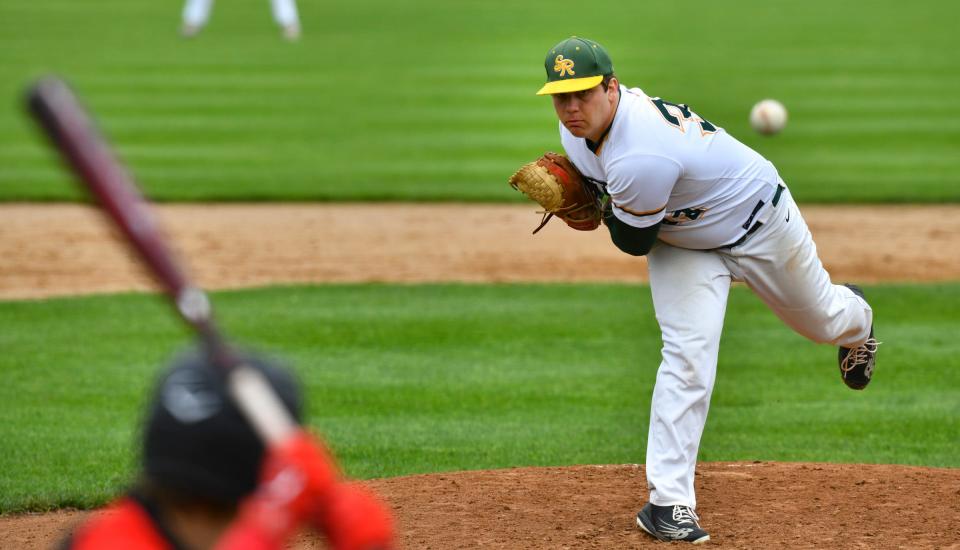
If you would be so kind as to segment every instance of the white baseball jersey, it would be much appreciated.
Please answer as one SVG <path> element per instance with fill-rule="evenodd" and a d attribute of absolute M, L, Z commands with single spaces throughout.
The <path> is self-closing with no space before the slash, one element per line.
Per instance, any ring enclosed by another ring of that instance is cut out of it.
<path fill-rule="evenodd" d="M 561 139 L 568 156 L 587 178 L 611 196 L 614 216 L 630 226 L 642 228 L 661 222 L 658 239 L 647 255 L 653 304 L 662 335 L 662 358 L 653 392 L 645 465 L 651 504 L 662 506 L 682 505 L 697 507 L 694 486 L 696 460 L 716 375 L 721 334 L 731 281 L 743 281 L 792 329 L 814 341 L 852 348 L 862 345 L 872 333 L 872 311 L 867 303 L 849 288 L 833 284 L 819 259 L 811 234 L 792 197 L 771 163 L 683 105 L 646 96 L 641 90 L 621 87 L 621 99 L 611 127 L 596 145 L 571 135 L 561 124 Z M 748 239 L 740 241 L 751 228 L 757 228 Z"/>
<path fill-rule="evenodd" d="M 774 166 L 759 154 L 702 118 L 683 104 L 674 104 L 646 95 L 641 89 L 620 87 L 621 97 L 613 122 L 594 153 L 584 139 L 575 137 L 560 123 L 561 141 L 567 155 L 585 176 L 611 197 L 614 215 L 626 224 L 639 228 L 648 227 L 660 222 L 659 239 L 674 246 L 692 249 L 713 249 L 739 240 L 756 221 L 765 222 L 771 200 L 781 180 Z"/>

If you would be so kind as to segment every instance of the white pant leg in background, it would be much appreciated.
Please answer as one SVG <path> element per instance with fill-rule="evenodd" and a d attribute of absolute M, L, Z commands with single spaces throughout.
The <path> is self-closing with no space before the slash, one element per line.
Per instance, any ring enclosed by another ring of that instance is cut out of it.
<path fill-rule="evenodd" d="M 696 505 L 693 483 L 699 444 L 706 420 L 715 379 L 719 344 L 731 280 L 729 271 L 718 253 L 676 248 L 659 241 L 648 255 L 651 293 L 663 340 L 662 359 L 653 393 L 646 459 L 646 470 L 651 502 L 657 505 Z"/>
<path fill-rule="evenodd" d="M 187 0 L 184 6 L 182 15 L 183 23 L 192 27 L 198 28 L 204 26 L 207 22 L 212 10 L 213 0 Z"/>
<path fill-rule="evenodd" d="M 294 0 L 271 0 L 272 11 L 274 19 L 280 26 L 284 27 L 299 26 L 299 20 L 297 8 Z"/>
<path fill-rule="evenodd" d="M 855 348 L 868 338 L 872 322 L 872 311 L 868 304 L 845 286 L 833 284 L 820 259 L 808 228 L 789 192 L 785 190 L 780 201 L 765 224 L 741 246 L 720 253 L 736 280 L 743 280 L 768 306 L 781 319 L 798 333 L 815 342 Z"/>

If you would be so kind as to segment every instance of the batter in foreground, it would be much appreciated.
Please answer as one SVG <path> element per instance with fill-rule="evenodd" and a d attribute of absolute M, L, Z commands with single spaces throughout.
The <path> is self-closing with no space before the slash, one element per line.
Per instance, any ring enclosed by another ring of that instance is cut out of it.
<path fill-rule="evenodd" d="M 635 519 L 642 530 L 659 539 L 700 543 L 710 540 L 695 511 L 694 476 L 697 455 L 714 383 L 724 314 L 731 283 L 742 280 L 793 330 L 815 342 L 839 346 L 839 367 L 845 385 L 860 391 L 871 381 L 878 342 L 874 339 L 872 310 L 856 285 L 834 285 L 819 259 L 812 237 L 787 187 L 771 163 L 684 104 L 669 101 L 620 84 L 605 48 L 590 40 L 572 36 L 548 50 L 545 62 L 547 82 L 537 94 L 552 96 L 563 147 L 590 192 L 595 196 L 615 246 L 630 255 L 647 255 L 653 304 L 662 335 L 662 358 L 653 392 L 646 459 L 649 500 Z M 523 169 L 510 182 L 522 188 Z"/>

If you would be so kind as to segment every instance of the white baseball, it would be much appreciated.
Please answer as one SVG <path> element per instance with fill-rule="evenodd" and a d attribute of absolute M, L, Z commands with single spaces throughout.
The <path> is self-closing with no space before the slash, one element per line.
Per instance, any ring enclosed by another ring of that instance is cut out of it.
<path fill-rule="evenodd" d="M 788 117 L 787 112 L 783 104 L 776 100 L 772 99 L 764 99 L 753 106 L 750 115 L 750 123 L 753 129 L 761 134 L 768 135 L 772 135 L 778 133 L 785 127 Z"/>

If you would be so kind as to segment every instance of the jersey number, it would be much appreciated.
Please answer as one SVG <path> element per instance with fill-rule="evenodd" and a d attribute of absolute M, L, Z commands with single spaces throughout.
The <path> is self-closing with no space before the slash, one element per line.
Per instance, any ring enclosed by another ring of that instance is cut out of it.
<path fill-rule="evenodd" d="M 695 113 L 685 104 L 677 104 L 662 100 L 661 98 L 651 98 L 651 102 L 656 106 L 660 113 L 668 123 L 684 132 L 682 121 L 692 120 L 698 123 L 701 129 L 702 136 L 704 135 L 716 132 L 717 128 L 712 124 Z M 679 111 L 680 117 L 674 115 L 667 109 L 667 105 L 673 107 Z"/>

